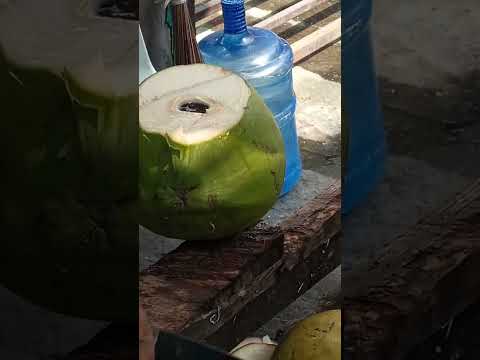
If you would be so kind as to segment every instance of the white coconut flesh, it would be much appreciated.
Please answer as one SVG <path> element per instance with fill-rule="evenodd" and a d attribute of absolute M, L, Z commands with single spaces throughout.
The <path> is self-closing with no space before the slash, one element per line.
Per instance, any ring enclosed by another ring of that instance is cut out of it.
<path fill-rule="evenodd" d="M 240 360 L 271 360 L 276 348 L 276 346 L 272 344 L 264 343 L 251 343 L 243 346 L 237 349 L 231 353 L 232 355 Z"/>
<path fill-rule="evenodd" d="M 0 3 L 0 48 L 8 63 L 15 66 L 48 71 L 60 76 L 66 71 L 84 89 L 104 97 L 134 95 L 138 90 L 138 72 L 131 69 L 137 69 L 138 53 L 138 24 L 133 21 L 95 17 L 91 16 L 89 1 L 68 1 L 60 0 L 48 1 L 47 5 L 43 1 L 13 0 Z"/>
<path fill-rule="evenodd" d="M 204 64 L 173 67 L 155 74 L 144 81 L 140 86 L 140 126 L 143 131 L 168 137 L 179 144 L 190 145 L 206 142 L 221 135 L 226 133 L 241 121 L 251 95 L 251 90 L 241 77 L 218 67 Z"/>
<path fill-rule="evenodd" d="M 240 348 L 246 345 L 253 344 L 263 344 L 278 345 L 277 343 L 270 339 L 271 338 L 267 335 L 262 338 L 256 337 L 250 337 L 245 339 L 241 342 L 234 348 L 229 352 L 233 353 Z"/>

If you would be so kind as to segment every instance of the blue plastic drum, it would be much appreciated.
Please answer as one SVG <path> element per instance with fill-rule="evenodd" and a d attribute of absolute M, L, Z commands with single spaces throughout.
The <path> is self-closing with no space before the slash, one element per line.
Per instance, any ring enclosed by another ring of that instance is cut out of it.
<path fill-rule="evenodd" d="M 198 44 L 205 63 L 219 66 L 230 70 L 240 75 L 252 85 L 258 92 L 272 112 L 283 137 L 285 145 L 286 165 L 284 184 L 280 195 L 284 195 L 291 191 L 299 181 L 302 173 L 302 164 L 297 134 L 295 114 L 296 106 L 296 97 L 294 92 L 292 76 L 293 58 L 292 50 L 288 43 L 269 30 L 247 26 L 245 15 L 245 7 L 244 0 L 221 0 L 224 18 L 224 30 L 209 35 Z"/>
<path fill-rule="evenodd" d="M 372 10 L 372 0 L 342 0 L 342 91 L 343 121 L 347 121 L 345 128 L 348 133 L 342 136 L 347 143 L 344 149 L 347 149 L 344 159 L 346 162 L 343 173 L 342 200 L 342 211 L 345 215 L 362 203 L 383 178 L 385 167 L 386 147 L 382 113 L 378 93 L 371 38 L 370 25 Z"/>

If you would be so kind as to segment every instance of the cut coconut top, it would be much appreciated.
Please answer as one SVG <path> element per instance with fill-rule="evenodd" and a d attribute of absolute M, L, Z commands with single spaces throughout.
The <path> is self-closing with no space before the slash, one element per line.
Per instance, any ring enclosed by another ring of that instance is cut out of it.
<path fill-rule="evenodd" d="M 271 338 L 267 335 L 266 335 L 262 338 L 254 337 L 250 337 L 245 339 L 241 342 L 234 348 L 229 352 L 233 353 L 239 349 L 247 345 L 254 344 L 259 344 L 278 345 L 277 343 L 270 339 Z"/>
<path fill-rule="evenodd" d="M 138 55 L 137 44 L 133 44 L 130 48 L 126 50 L 115 59 L 110 59 L 100 50 L 84 63 L 72 65 L 65 69 L 75 80 L 78 85 L 84 89 L 93 93 L 106 96 L 119 96 L 136 95 L 138 91 Z"/>
<path fill-rule="evenodd" d="M 271 360 L 276 348 L 276 346 L 272 344 L 262 343 L 249 343 L 239 348 L 231 353 L 234 356 L 240 360 Z"/>
<path fill-rule="evenodd" d="M 89 2 L 81 1 L 50 0 L 50 1 L 11 0 L 0 3 L 0 48 L 7 59 L 12 65 L 48 70 L 59 75 L 66 70 L 80 85 L 101 95 L 127 95 L 138 91 L 138 38 L 137 40 L 138 24 L 133 21 L 95 17 L 90 14 Z"/>
<path fill-rule="evenodd" d="M 201 64 L 178 66 L 172 67 L 157 73 L 146 79 L 140 86 L 139 96 L 140 108 L 140 126 L 143 131 L 170 137 L 175 142 L 186 145 L 190 145 L 205 142 L 226 133 L 241 120 L 251 95 L 251 90 L 245 81 L 240 76 L 216 66 Z"/>

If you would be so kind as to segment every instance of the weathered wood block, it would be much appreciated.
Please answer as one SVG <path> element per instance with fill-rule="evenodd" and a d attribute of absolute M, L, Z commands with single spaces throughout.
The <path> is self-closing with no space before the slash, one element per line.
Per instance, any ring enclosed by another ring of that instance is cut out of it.
<path fill-rule="evenodd" d="M 392 243 L 370 268 L 363 272 L 346 275 L 343 280 L 345 317 L 344 324 L 345 354 L 347 359 L 400 359 L 415 345 L 424 340 L 455 316 L 480 297 L 480 181 L 477 181 L 443 208 L 419 222 L 416 226 Z"/>

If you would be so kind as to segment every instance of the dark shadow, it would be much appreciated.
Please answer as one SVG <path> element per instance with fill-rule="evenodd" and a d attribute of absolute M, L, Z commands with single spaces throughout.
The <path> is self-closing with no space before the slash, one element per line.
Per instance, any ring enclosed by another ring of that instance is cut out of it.
<path fill-rule="evenodd" d="M 480 75 L 478 71 L 468 73 L 460 79 L 452 79 L 449 93 L 439 89 L 426 89 L 400 84 L 394 84 L 384 79 L 380 79 L 380 92 L 382 99 L 385 125 L 390 152 L 394 155 L 404 155 L 425 161 L 435 167 L 459 173 L 465 176 L 480 177 L 480 168 L 473 165 L 480 154 L 480 100 L 478 96 L 480 89 Z"/>

